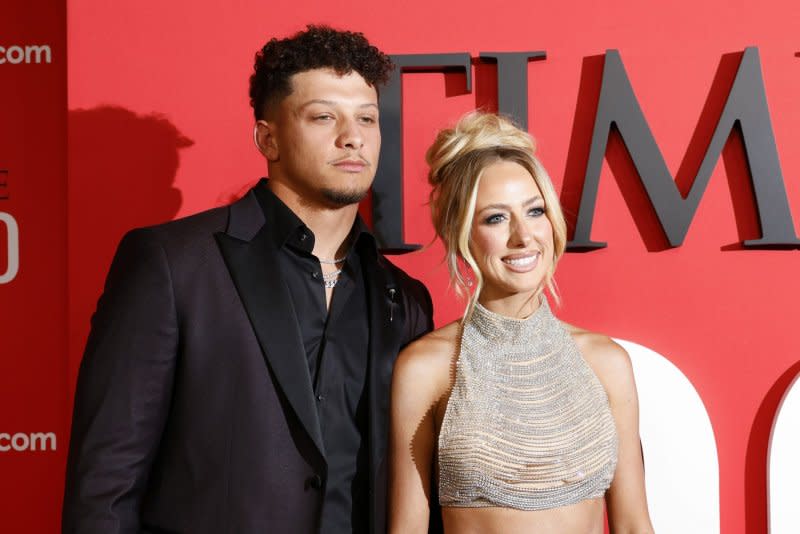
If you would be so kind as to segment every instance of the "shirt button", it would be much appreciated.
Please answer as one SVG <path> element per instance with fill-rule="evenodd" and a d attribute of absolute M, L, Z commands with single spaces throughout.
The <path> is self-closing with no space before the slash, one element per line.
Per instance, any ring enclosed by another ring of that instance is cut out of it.
<path fill-rule="evenodd" d="M 319 475 L 315 474 L 307 479 L 307 484 L 312 488 L 318 490 L 322 488 L 322 479 Z"/>
<path fill-rule="evenodd" d="M 303 232 L 302 232 L 299 237 L 299 238 L 301 242 L 305 241 L 308 237 L 307 233 Z"/>
<path fill-rule="evenodd" d="M 322 402 L 326 399 L 325 398 L 324 396 L 320 394 L 321 395 L 317 395 L 317 398 L 318 402 Z"/>
<path fill-rule="evenodd" d="M 313 273 L 312 271 L 312 276 L 314 279 L 318 279 L 320 276 L 319 272 L 314 271 Z"/>

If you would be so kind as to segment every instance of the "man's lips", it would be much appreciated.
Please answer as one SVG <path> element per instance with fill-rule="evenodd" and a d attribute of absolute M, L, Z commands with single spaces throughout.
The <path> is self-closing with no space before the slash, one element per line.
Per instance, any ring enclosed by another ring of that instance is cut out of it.
<path fill-rule="evenodd" d="M 358 159 L 348 158 L 333 162 L 333 166 L 337 168 L 346 172 L 360 172 L 364 169 L 370 165 L 364 160 Z"/>

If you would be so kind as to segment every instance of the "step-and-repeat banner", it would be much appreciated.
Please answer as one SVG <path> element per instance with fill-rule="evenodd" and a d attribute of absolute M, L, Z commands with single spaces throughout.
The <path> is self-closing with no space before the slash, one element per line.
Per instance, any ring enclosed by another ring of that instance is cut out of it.
<path fill-rule="evenodd" d="M 0 36 L 0 531 L 42 533 L 57 531 L 72 392 L 91 315 L 117 242 L 129 228 L 164 221 L 230 202 L 265 173 L 265 165 L 252 143 L 252 119 L 246 91 L 254 54 L 271 36 L 284 36 L 314 22 L 360 31 L 395 59 L 398 69 L 381 96 L 383 146 L 376 188 L 361 210 L 387 247 L 412 251 L 394 260 L 431 288 L 439 326 L 459 316 L 463 306 L 448 288 L 446 269 L 429 220 L 423 155 L 438 130 L 473 108 L 500 110 L 529 128 L 559 193 L 570 223 L 571 248 L 555 275 L 563 303 L 556 313 L 566 321 L 611 335 L 622 342 L 633 359 L 640 395 L 642 436 L 651 513 L 659 534 L 747 534 L 800 532 L 796 492 L 800 419 L 800 387 L 792 384 L 800 369 L 796 304 L 799 294 L 800 153 L 796 148 L 800 126 L 800 11 L 792 1 L 757 3 L 681 0 L 659 8 L 633 1 L 536 4 L 520 0 L 491 5 L 473 0 L 399 3 L 286 1 L 113 3 L 71 0 L 66 5 L 36 1 L 5 8 Z"/>
<path fill-rule="evenodd" d="M 66 210 L 66 14 L 64 2 L 45 0 L 6 3 L 1 7 L 0 42 L 0 532 L 55 532 L 60 507 L 67 436 L 68 372 L 66 354 L 67 317 Z"/>

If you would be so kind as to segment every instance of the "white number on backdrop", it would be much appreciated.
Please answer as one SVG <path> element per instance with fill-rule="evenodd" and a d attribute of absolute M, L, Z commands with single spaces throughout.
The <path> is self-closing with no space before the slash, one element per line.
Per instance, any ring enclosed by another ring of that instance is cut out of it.
<path fill-rule="evenodd" d="M 797 482 L 800 471 L 800 459 L 797 458 L 800 445 L 800 376 L 798 376 L 787 389 L 777 411 L 770 439 L 768 461 L 768 480 L 769 534 L 792 534 L 800 532 L 800 512 L 797 505 Z"/>
<path fill-rule="evenodd" d="M 5 228 L 7 239 L 7 267 L 5 273 L 0 274 L 0 284 L 6 284 L 14 280 L 18 272 L 19 266 L 19 232 L 18 225 L 14 217 L 9 214 L 4 212 L 0 212 L 0 220 Z"/>
<path fill-rule="evenodd" d="M 640 434 L 644 457 L 647 498 L 654 530 L 658 533 L 703 534 L 720 534 L 719 468 L 715 437 L 707 411 L 697 391 L 685 375 L 664 356 L 636 343 L 617 339 L 630 355 L 638 390 L 640 409 Z"/>

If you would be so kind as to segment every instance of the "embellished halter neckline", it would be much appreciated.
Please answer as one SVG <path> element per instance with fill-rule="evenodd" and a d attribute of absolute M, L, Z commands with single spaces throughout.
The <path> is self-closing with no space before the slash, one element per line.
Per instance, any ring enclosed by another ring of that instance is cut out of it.
<path fill-rule="evenodd" d="M 585 499 L 603 496 L 613 477 L 617 458 L 617 438 L 614 422 L 603 386 L 581 355 L 571 336 L 551 312 L 547 299 L 542 298 L 540 306 L 526 319 L 517 319 L 494 313 L 478 303 L 463 328 L 454 385 L 449 397 L 438 439 L 439 497 L 441 506 L 474 507 L 498 506 L 526 510 L 540 510 L 573 504 Z"/>

